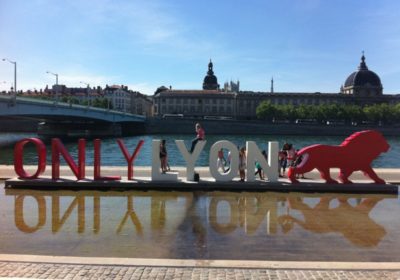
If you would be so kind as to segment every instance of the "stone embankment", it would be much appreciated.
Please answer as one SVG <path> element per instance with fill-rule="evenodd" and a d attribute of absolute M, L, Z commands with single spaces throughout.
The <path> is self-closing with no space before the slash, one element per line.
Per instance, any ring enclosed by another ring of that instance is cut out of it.
<path fill-rule="evenodd" d="M 369 126 L 361 125 L 357 126 L 345 125 L 338 125 L 332 126 L 320 124 L 278 124 L 255 120 L 213 120 L 191 119 L 173 119 L 149 118 L 146 120 L 144 134 L 194 134 L 194 126 L 196 122 L 200 122 L 205 129 L 207 134 L 232 135 L 287 135 L 334 136 L 347 136 L 357 131 L 372 129 L 380 131 L 386 136 L 396 136 L 400 135 L 400 127 L 390 126 Z M 37 132 L 38 125 L 38 121 L 26 120 L 0 119 L 0 132 Z M 139 134 L 143 134 L 143 129 L 135 129 L 131 127 L 123 128 L 123 135 Z"/>
<path fill-rule="evenodd" d="M 388 194 L 397 195 L 399 191 L 400 177 L 400 172 L 396 169 L 376 169 L 378 176 L 385 180 L 387 184 L 383 185 L 372 184 L 372 180 L 368 179 L 360 172 L 355 172 L 350 178 L 354 184 L 325 184 L 325 181 L 321 179 L 318 172 L 314 171 L 305 174 L 307 179 L 300 179 L 301 184 L 293 184 L 286 178 L 280 178 L 275 182 L 270 182 L 262 180 L 258 180 L 247 182 L 239 182 L 239 177 L 227 182 L 216 182 L 210 173 L 208 167 L 198 167 L 194 169 L 200 174 L 200 182 L 186 181 L 186 169 L 183 167 L 172 167 L 172 172 L 178 175 L 177 181 L 173 182 L 169 180 L 163 181 L 151 179 L 151 171 L 150 167 L 135 167 L 133 180 L 126 180 L 127 167 L 102 167 L 102 176 L 122 176 L 121 180 L 115 181 L 92 181 L 93 168 L 87 168 L 86 175 L 88 179 L 77 181 L 70 170 L 67 166 L 63 166 L 60 171 L 60 180 L 55 181 L 51 180 L 51 167 L 49 166 L 44 174 L 39 179 L 33 180 L 21 180 L 17 179 L 12 166 L 0 166 L 0 178 L 4 179 L 13 178 L 5 182 L 6 188 L 58 189 L 70 189 L 74 190 L 83 189 L 97 189 L 106 190 L 110 189 L 127 190 L 154 190 L 169 191 L 173 190 L 180 191 L 213 191 L 217 190 L 222 191 L 265 191 L 288 192 L 339 193 Z M 30 174 L 34 174 L 36 170 L 37 166 L 24 166 L 25 170 Z M 333 169 L 331 173 L 333 178 L 338 178 L 338 170 Z"/>
<path fill-rule="evenodd" d="M 199 121 L 205 129 L 207 134 L 232 135 L 298 135 L 321 136 L 348 136 L 355 132 L 359 131 L 372 129 L 380 131 L 384 136 L 396 136 L 400 135 L 400 127 L 388 126 L 364 126 L 338 125 L 334 126 L 319 124 L 296 124 L 292 123 L 286 124 L 278 124 L 255 120 L 211 120 L 189 119 L 172 119 L 150 118 L 146 120 L 146 134 L 193 134 L 195 123 Z"/>

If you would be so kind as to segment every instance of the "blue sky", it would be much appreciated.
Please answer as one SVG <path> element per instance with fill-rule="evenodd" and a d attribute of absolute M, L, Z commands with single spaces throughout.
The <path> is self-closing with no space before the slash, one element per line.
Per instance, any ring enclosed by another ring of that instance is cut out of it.
<path fill-rule="evenodd" d="M 384 87 L 384 93 L 400 93 L 400 1 L 352 0 L 283 0 L 267 1 L 241 0 L 199 1 L 177 0 L 165 1 L 93 0 L 0 0 L 0 57 L 18 61 L 18 89 L 40 89 L 55 82 L 55 77 L 45 73 L 49 71 L 59 74 L 59 83 L 69 86 L 84 86 L 80 80 L 93 86 L 110 84 L 123 84 L 150 95 L 161 85 L 170 86 L 177 89 L 201 89 L 209 58 L 213 60 L 215 73 L 221 86 L 229 79 L 240 80 L 242 90 L 266 91 L 270 89 L 270 78 L 274 76 L 276 92 L 337 92 L 347 76 L 358 67 L 362 50 L 364 50 L 368 67 L 380 76 Z M 0 90 L 8 89 L 13 81 L 13 65 L 0 60 Z"/>

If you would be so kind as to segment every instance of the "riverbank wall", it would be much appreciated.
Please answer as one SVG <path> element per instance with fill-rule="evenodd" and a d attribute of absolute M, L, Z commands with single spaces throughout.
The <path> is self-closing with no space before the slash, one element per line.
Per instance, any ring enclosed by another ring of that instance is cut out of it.
<path fill-rule="evenodd" d="M 251 120 L 208 120 L 186 119 L 170 119 L 150 118 L 146 120 L 146 134 L 195 134 L 195 125 L 198 121 L 205 130 L 206 134 L 213 135 L 289 135 L 330 136 L 348 136 L 355 132 L 359 131 L 372 129 L 380 131 L 385 136 L 400 136 L 400 127 L 386 126 L 364 126 L 338 125 L 334 126 L 318 124 L 293 124 L 295 123 L 284 124 L 266 123 L 265 121 Z"/>
<path fill-rule="evenodd" d="M 39 121 L 37 120 L 20 119 L 6 118 L 1 118 L 0 121 L 0 132 L 20 132 L 35 133 L 37 132 L 38 126 Z"/>
<path fill-rule="evenodd" d="M 161 134 L 189 134 L 193 135 L 195 130 L 194 126 L 197 122 L 201 123 L 205 130 L 207 135 L 296 135 L 303 136 L 307 135 L 312 136 L 347 136 L 358 131 L 371 129 L 380 131 L 384 136 L 400 136 L 400 127 L 390 126 L 369 126 L 361 125 L 357 126 L 345 125 L 337 125 L 333 126 L 320 124 L 296 124 L 292 123 L 286 124 L 282 124 L 268 123 L 264 121 L 254 120 L 212 120 L 190 119 L 174 119 L 148 118 L 144 125 L 137 126 L 133 125 L 123 125 L 122 130 L 124 135 Z M 0 132 L 31 132 L 36 133 L 38 128 L 38 121 L 4 118 L 0 120 Z"/>
<path fill-rule="evenodd" d="M 133 180 L 128 180 L 124 177 L 116 181 L 105 180 L 97 181 L 91 180 L 89 174 L 93 174 L 93 169 L 88 170 L 88 179 L 82 180 L 76 180 L 76 177 L 71 176 L 71 170 L 65 166 L 60 170 L 63 174 L 67 173 L 68 175 L 62 179 L 56 180 L 52 180 L 50 176 L 50 167 L 44 176 L 38 179 L 26 179 L 22 180 L 15 177 L 11 166 L 0 166 L 0 174 L 1 178 L 12 178 L 5 181 L 5 189 L 20 189 L 52 190 L 56 189 L 73 190 L 87 190 L 91 189 L 112 190 L 148 190 L 169 191 L 173 190 L 180 191 L 261 191 L 288 192 L 327 193 L 389 194 L 392 195 L 398 195 L 399 189 L 399 173 L 397 169 L 376 169 L 378 176 L 385 180 L 387 184 L 375 184 L 360 172 L 354 172 L 350 178 L 353 183 L 349 184 L 327 184 L 320 177 L 317 171 L 308 172 L 305 179 L 300 179 L 301 183 L 297 184 L 291 184 L 288 178 L 279 178 L 278 181 L 271 182 L 260 180 L 241 182 L 237 176 L 230 181 L 226 182 L 219 182 L 214 179 L 208 167 L 196 167 L 196 172 L 200 174 L 198 182 L 186 181 L 186 171 L 185 167 L 171 167 L 171 175 L 180 175 L 175 181 L 165 178 L 165 180 L 151 180 L 151 167 L 135 167 L 135 176 Z M 119 176 L 126 174 L 126 168 L 106 166 L 102 168 L 103 176 L 108 173 Z M 340 171 L 336 169 L 332 171 L 332 176 L 336 179 Z M 26 166 L 25 170 L 35 171 L 36 166 Z"/>

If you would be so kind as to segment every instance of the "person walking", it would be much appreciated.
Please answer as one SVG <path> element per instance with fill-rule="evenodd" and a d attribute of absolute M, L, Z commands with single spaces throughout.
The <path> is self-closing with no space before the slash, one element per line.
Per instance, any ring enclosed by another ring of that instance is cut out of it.
<path fill-rule="evenodd" d="M 259 161 L 255 162 L 256 171 L 255 173 L 255 177 L 258 173 L 260 180 L 264 180 L 262 167 L 261 166 L 259 162 L 257 162 Z"/>

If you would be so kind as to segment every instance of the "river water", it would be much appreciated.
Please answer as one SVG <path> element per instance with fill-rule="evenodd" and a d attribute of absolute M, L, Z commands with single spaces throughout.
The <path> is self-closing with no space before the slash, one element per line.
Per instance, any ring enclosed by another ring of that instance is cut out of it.
<path fill-rule="evenodd" d="M 296 149 L 300 149 L 307 146 L 315 144 L 321 144 L 338 145 L 343 141 L 345 137 L 337 136 L 295 136 L 279 135 L 275 136 L 229 135 L 224 135 L 207 135 L 207 143 L 196 164 L 198 166 L 208 166 L 209 156 L 209 150 L 213 143 L 220 140 L 228 140 L 238 146 L 244 146 L 246 141 L 254 141 L 258 144 L 259 148 L 267 150 L 268 141 L 278 141 L 281 148 L 285 142 L 293 143 Z M 168 158 L 170 166 L 184 166 L 185 162 L 173 140 L 185 140 L 186 144 L 189 150 L 193 135 L 147 135 L 121 138 L 130 152 L 133 152 L 140 139 L 144 140 L 144 144 L 135 162 L 135 165 L 142 166 L 151 166 L 151 143 L 153 139 L 166 139 L 167 143 Z M 103 166 L 122 166 L 126 165 L 125 159 L 116 141 L 116 138 L 108 138 L 102 140 L 101 154 Z M 373 162 L 373 167 L 390 168 L 400 168 L 400 139 L 397 137 L 386 137 L 387 140 L 391 147 L 389 151 L 383 154 Z M 0 164 L 13 164 L 13 149 L 12 145 L 2 146 L 2 143 L 12 143 L 24 137 L 35 135 L 17 134 L 0 134 Z M 24 160 L 25 164 L 36 164 L 36 151 L 34 147 L 27 145 L 24 152 L 25 156 Z M 86 159 L 87 165 L 93 164 L 93 142 L 88 139 L 86 149 Z M 64 143 L 71 155 L 75 158 L 77 157 L 77 141 Z M 50 163 L 50 145 L 47 144 L 48 163 Z"/>

